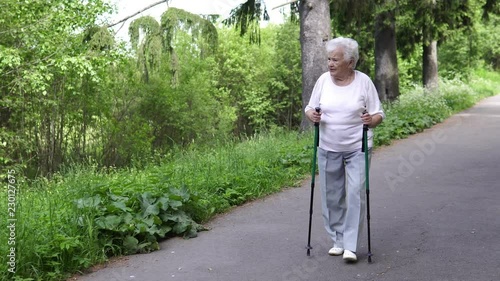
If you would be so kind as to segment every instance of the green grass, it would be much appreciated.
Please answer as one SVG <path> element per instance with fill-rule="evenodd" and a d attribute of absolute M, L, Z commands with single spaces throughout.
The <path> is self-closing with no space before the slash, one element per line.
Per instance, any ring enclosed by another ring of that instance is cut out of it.
<path fill-rule="evenodd" d="M 193 147 L 164 156 L 159 163 L 142 166 L 138 168 L 101 170 L 91 166 L 70 166 L 50 180 L 42 179 L 27 183 L 21 178 L 17 179 L 15 246 L 17 262 L 15 280 L 63 280 L 71 274 L 83 271 L 91 266 L 105 261 L 112 256 L 153 251 L 159 248 L 159 241 L 174 236 L 195 237 L 197 232 L 204 229 L 202 225 L 217 214 L 226 212 L 234 206 L 280 191 L 285 187 L 299 186 L 310 170 L 312 147 L 312 132 L 301 133 L 276 130 L 255 136 L 240 142 L 226 142 L 213 147 Z M 390 144 L 392 140 L 404 138 L 442 121 L 453 114 L 469 107 L 485 97 L 497 94 L 500 87 L 500 73 L 478 72 L 468 84 L 457 81 L 441 82 L 438 93 L 429 93 L 418 87 L 404 91 L 399 100 L 390 104 L 383 104 L 388 118 L 375 131 L 375 146 Z M 7 256 L 11 247 L 8 243 L 9 232 L 6 218 L 0 221 L 0 280 L 8 280 L 15 276 L 8 273 Z M 0 211 L 7 213 L 8 192 L 0 192 Z"/>
<path fill-rule="evenodd" d="M 194 148 L 187 151 L 181 151 L 165 159 L 162 164 L 148 166 L 142 169 L 99 170 L 94 167 L 74 167 L 66 169 L 63 175 L 55 175 L 50 181 L 43 179 L 30 183 L 19 184 L 20 192 L 17 198 L 16 246 L 17 256 L 16 276 L 36 280 L 61 280 L 74 273 L 106 260 L 111 256 L 146 252 L 158 250 L 160 240 L 176 235 L 194 237 L 198 231 L 203 230 L 202 224 L 217 214 L 248 201 L 279 191 L 284 187 L 297 186 L 306 175 L 310 159 L 309 135 L 277 130 L 274 132 L 260 135 L 239 143 L 229 143 L 213 148 Z M 0 238 L 0 252 L 8 252 L 6 220 L 1 220 L 0 225 L 2 230 Z M 9 278 L 4 254 L 0 266 L 0 280 Z M 0 197 L 0 210 L 7 210 L 5 192 Z"/>

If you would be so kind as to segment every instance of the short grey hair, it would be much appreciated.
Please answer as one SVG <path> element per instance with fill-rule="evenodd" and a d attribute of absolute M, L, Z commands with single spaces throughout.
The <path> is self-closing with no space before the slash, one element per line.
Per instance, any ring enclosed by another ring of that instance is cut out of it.
<path fill-rule="evenodd" d="M 330 53 L 334 51 L 339 47 L 343 48 L 344 54 L 344 59 L 348 61 L 349 60 L 353 59 L 354 60 L 353 69 L 354 69 L 359 59 L 359 47 L 358 43 L 354 39 L 341 37 L 337 37 L 328 41 L 325 45 L 327 53 Z"/>

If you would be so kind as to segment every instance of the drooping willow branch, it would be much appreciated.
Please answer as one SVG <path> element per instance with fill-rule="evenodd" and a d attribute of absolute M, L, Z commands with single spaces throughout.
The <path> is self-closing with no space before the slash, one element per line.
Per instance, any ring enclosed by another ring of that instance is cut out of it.
<path fill-rule="evenodd" d="M 163 58 L 168 58 L 171 62 L 172 82 L 175 86 L 180 68 L 178 60 L 177 45 L 178 42 L 176 38 L 179 34 L 184 34 L 191 37 L 190 47 L 193 54 L 198 53 L 199 57 L 203 59 L 211 55 L 215 54 L 218 43 L 218 36 L 216 27 L 208 20 L 198 15 L 190 13 L 181 9 L 170 7 L 161 15 L 161 24 L 153 16 L 144 16 L 133 20 L 130 25 L 129 30 L 130 41 L 132 48 L 137 53 L 138 62 L 143 68 L 144 80 L 147 81 L 151 71 L 156 71 L 160 61 Z"/>
<path fill-rule="evenodd" d="M 248 0 L 241 4 L 236 8 L 232 9 L 228 18 L 222 21 L 226 26 L 234 26 L 235 28 L 240 30 L 240 35 L 242 36 L 249 32 L 250 36 L 250 42 L 260 44 L 260 22 L 261 18 L 267 22 L 270 18 L 267 9 L 263 0 Z"/>

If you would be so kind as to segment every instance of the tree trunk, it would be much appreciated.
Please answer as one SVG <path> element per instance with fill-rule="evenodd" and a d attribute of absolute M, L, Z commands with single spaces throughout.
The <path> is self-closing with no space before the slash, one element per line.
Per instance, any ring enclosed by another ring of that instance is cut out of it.
<path fill-rule="evenodd" d="M 433 33 L 433 25 L 432 20 L 434 17 L 434 11 L 436 7 L 436 0 L 429 0 L 429 11 L 430 15 L 428 19 L 424 24 L 423 29 L 423 50 L 422 75 L 423 83 L 424 87 L 430 90 L 436 90 L 438 86 L 438 71 L 437 48 L 437 42 L 434 38 Z"/>
<path fill-rule="evenodd" d="M 381 101 L 394 101 L 399 95 L 399 78 L 397 60 L 396 35 L 395 28 L 395 17 L 394 10 L 385 11 L 377 15 L 375 26 L 375 79 L 374 83 L 377 89 L 379 97 Z M 394 0 L 386 0 L 390 2 Z"/>
<path fill-rule="evenodd" d="M 308 103 L 314 86 L 320 75 L 327 71 L 327 62 L 325 44 L 331 37 L 331 27 L 329 9 L 329 0 L 302 0 L 299 4 L 300 30 L 301 55 L 302 65 L 302 113 L 301 130 L 305 130 L 311 126 L 304 113 L 303 110 Z"/>
<path fill-rule="evenodd" d="M 426 45 L 424 42 L 423 49 L 423 83 L 424 87 L 430 90 L 436 90 L 438 87 L 438 70 L 437 47 L 437 41 L 433 40 L 430 44 Z"/>

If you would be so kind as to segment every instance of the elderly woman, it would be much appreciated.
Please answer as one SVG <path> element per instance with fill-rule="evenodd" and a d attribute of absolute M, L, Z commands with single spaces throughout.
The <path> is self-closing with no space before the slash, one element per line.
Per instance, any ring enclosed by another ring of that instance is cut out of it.
<path fill-rule="evenodd" d="M 333 242 L 333 246 L 329 251 L 329 255 L 343 255 L 343 260 L 352 262 L 357 261 L 356 251 L 358 247 L 365 215 L 365 165 L 364 155 L 361 151 L 362 144 L 363 124 L 369 125 L 368 139 L 369 153 L 373 144 L 373 134 L 372 129 L 381 123 L 385 116 L 374 84 L 367 75 L 355 69 L 359 56 L 358 49 L 358 43 L 353 39 L 339 37 L 326 42 L 326 50 L 328 57 L 328 72 L 322 74 L 316 82 L 309 103 L 305 109 L 305 114 L 311 122 L 320 122 L 320 136 L 318 152 L 318 163 L 322 210 L 326 230 Z M 315 107 L 320 107 L 321 111 L 317 113 Z"/>

